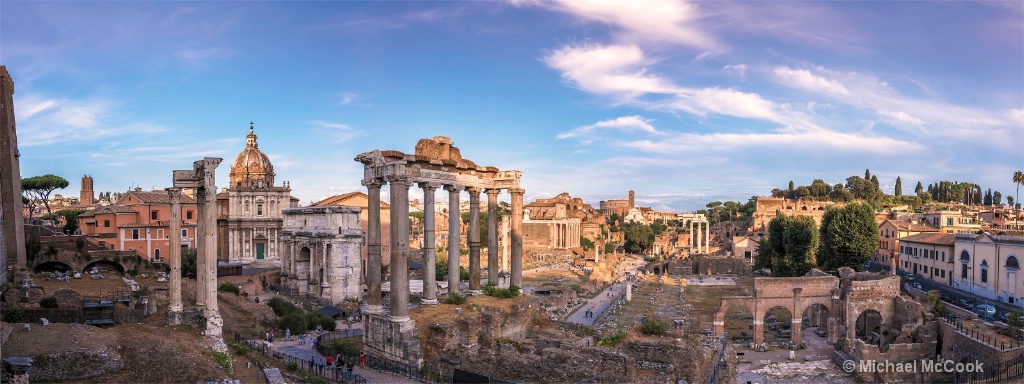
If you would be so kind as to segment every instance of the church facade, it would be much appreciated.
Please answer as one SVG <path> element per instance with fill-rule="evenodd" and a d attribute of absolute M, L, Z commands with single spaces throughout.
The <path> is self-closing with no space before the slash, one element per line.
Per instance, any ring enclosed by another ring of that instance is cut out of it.
<path fill-rule="evenodd" d="M 291 189 L 287 182 L 280 186 L 275 185 L 275 172 L 269 157 L 258 148 L 257 136 L 254 132 L 254 127 L 250 124 L 250 131 L 246 138 L 246 146 L 231 164 L 228 187 L 217 195 L 218 215 L 218 248 L 219 260 L 235 262 L 254 262 L 280 265 L 281 261 L 279 250 L 281 246 L 280 239 L 284 219 L 283 210 L 298 207 L 298 200 L 291 196 Z"/>

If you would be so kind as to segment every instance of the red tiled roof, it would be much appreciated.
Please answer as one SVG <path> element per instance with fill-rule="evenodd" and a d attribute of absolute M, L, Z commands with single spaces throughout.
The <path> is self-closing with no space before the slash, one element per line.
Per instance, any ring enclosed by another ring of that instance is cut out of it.
<path fill-rule="evenodd" d="M 914 224 L 909 221 L 905 220 L 894 220 L 890 219 L 886 222 L 889 222 L 899 230 L 918 232 L 938 232 L 940 229 L 924 224 Z"/>
<path fill-rule="evenodd" d="M 905 237 L 900 240 L 902 242 L 911 242 L 941 245 L 950 245 L 954 244 L 956 236 L 955 234 L 939 233 L 921 233 L 913 235 Z"/>
<path fill-rule="evenodd" d="M 144 204 L 170 204 L 170 199 L 168 193 L 165 191 L 128 191 L 125 196 L 133 196 Z M 195 203 L 195 199 L 183 194 L 181 196 L 181 203 Z"/>
<path fill-rule="evenodd" d="M 369 198 L 364 192 L 355 191 L 344 194 L 338 195 L 333 196 L 312 204 L 309 206 L 324 206 L 341 205 L 345 205 L 344 202 L 354 197 L 358 197 Z M 380 206 L 384 209 L 389 209 L 390 205 L 381 200 Z"/>
<path fill-rule="evenodd" d="M 89 217 L 97 215 L 95 214 L 108 213 L 138 213 L 132 209 L 128 206 L 118 205 L 112 205 L 108 206 L 101 206 L 96 208 L 89 212 L 83 214 L 78 217 Z"/>

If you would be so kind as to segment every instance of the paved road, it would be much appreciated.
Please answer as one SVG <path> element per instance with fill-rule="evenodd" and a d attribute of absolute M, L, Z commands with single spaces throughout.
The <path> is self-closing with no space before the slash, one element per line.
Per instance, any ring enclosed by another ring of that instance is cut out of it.
<path fill-rule="evenodd" d="M 592 299 L 587 299 L 585 304 L 567 318 L 567 321 L 588 326 L 592 326 L 597 318 L 608 309 L 613 301 L 625 288 L 625 283 L 614 283 Z M 635 273 L 638 268 L 646 263 L 641 258 L 627 260 L 619 265 L 616 270 L 618 276 L 623 276 L 625 272 Z M 593 317 L 586 317 L 587 310 L 593 311 Z"/>
<path fill-rule="evenodd" d="M 273 344 L 273 349 L 300 359 L 307 363 L 311 357 L 318 362 L 324 357 L 311 347 L 307 339 L 306 343 L 302 343 L 297 339 L 295 340 L 275 341 Z M 366 368 L 362 368 L 357 365 L 352 372 L 362 376 L 370 383 L 390 383 L 411 384 L 419 382 L 407 378 L 389 373 Z"/>

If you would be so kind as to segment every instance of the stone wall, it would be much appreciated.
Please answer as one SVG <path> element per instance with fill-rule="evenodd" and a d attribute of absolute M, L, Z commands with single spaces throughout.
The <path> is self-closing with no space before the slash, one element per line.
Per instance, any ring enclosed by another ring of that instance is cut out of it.
<path fill-rule="evenodd" d="M 940 354 L 945 359 L 961 362 L 971 362 L 978 361 L 983 362 L 985 367 L 994 367 L 998 364 L 1006 362 L 1024 355 L 1024 348 L 1008 348 L 1004 350 L 992 346 L 984 342 L 977 340 L 957 331 L 952 325 L 944 321 L 939 321 L 941 340 Z"/>
<path fill-rule="evenodd" d="M 696 260 L 696 270 L 699 274 L 726 275 L 746 275 L 750 273 L 750 267 L 746 264 L 742 258 L 721 258 L 701 257 Z"/>
<path fill-rule="evenodd" d="M 20 288 L 10 288 L 3 292 L 3 300 L 9 305 L 13 304 L 25 307 L 37 306 L 40 300 L 46 296 L 43 288 L 34 286 L 26 289 Z"/>

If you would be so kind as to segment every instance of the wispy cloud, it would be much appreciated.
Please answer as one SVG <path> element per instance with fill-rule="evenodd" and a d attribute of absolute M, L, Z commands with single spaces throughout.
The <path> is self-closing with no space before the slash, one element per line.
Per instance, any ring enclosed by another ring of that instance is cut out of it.
<path fill-rule="evenodd" d="M 117 103 L 111 100 L 99 98 L 77 100 L 71 99 L 56 99 L 32 95 L 24 97 L 25 102 L 20 98 L 15 102 L 19 120 L 19 143 L 24 146 L 34 146 L 64 143 L 87 142 L 125 134 L 146 135 L 165 131 L 167 129 L 161 125 L 127 119 L 116 112 Z"/>
<path fill-rule="evenodd" d="M 563 79 L 585 91 L 595 93 L 615 96 L 622 101 L 627 101 L 648 93 L 670 93 L 679 90 L 671 82 L 658 76 L 648 74 L 644 66 L 650 63 L 645 57 L 643 52 L 637 45 L 586 45 L 584 46 L 566 46 L 551 53 L 543 59 L 547 65 L 562 72 Z"/>
<path fill-rule="evenodd" d="M 584 144 L 588 144 L 594 140 L 589 136 L 597 130 L 606 129 L 611 129 L 623 132 L 631 132 L 636 131 L 657 134 L 657 131 L 649 122 L 653 120 L 646 119 L 639 115 L 625 116 L 613 119 L 600 121 L 594 124 L 578 127 L 568 132 L 565 132 L 557 135 L 557 139 L 576 138 L 584 138 Z"/>
<path fill-rule="evenodd" d="M 200 48 L 196 49 L 182 49 L 175 52 L 175 56 L 185 64 L 195 68 L 204 68 L 238 54 L 236 50 L 229 48 Z"/>
<path fill-rule="evenodd" d="M 339 143 L 346 142 L 366 134 L 362 131 L 345 124 L 320 120 L 313 120 L 311 121 L 307 121 L 308 124 L 319 128 L 318 132 L 333 138 L 335 143 Z"/>

